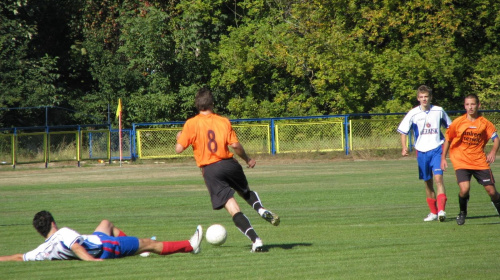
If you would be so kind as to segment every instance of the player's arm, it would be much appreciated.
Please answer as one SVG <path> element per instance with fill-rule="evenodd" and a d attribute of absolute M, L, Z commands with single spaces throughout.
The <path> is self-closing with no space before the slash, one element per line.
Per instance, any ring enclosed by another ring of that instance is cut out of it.
<path fill-rule="evenodd" d="M 253 168 L 256 164 L 256 162 L 255 160 L 250 158 L 246 153 L 243 147 L 239 142 L 236 142 L 229 145 L 238 156 L 246 162 L 249 168 Z"/>
<path fill-rule="evenodd" d="M 185 149 L 181 144 L 177 143 L 176 142 L 175 148 L 175 152 L 178 154 L 182 153 Z M 176 137 L 177 142 L 182 133 L 182 131 L 179 131 L 176 136 Z"/>
<path fill-rule="evenodd" d="M 183 146 L 177 143 L 175 146 L 175 151 L 178 155 L 179 154 L 181 153 L 185 150 Z"/>
<path fill-rule="evenodd" d="M 0 261 L 23 261 L 23 254 L 13 254 L 15 255 L 4 256 L 0 256 Z"/>
<path fill-rule="evenodd" d="M 493 146 L 490 152 L 488 153 L 487 158 L 487 162 L 490 164 L 494 163 L 496 159 L 496 154 L 498 150 L 500 145 L 500 141 L 498 136 L 493 139 Z"/>
<path fill-rule="evenodd" d="M 83 246 L 78 243 L 75 242 L 71 247 L 71 249 L 81 260 L 88 261 L 102 261 L 102 259 L 96 258 L 89 254 Z"/>
<path fill-rule="evenodd" d="M 407 156 L 409 155 L 408 151 L 407 142 L 407 135 L 402 133 L 401 132 L 401 136 L 402 152 L 402 156 Z"/>
<path fill-rule="evenodd" d="M 441 164 L 441 169 L 444 171 L 446 171 L 447 167 L 448 167 L 446 159 L 447 154 L 449 149 L 450 143 L 447 139 L 445 139 L 442 147 Z"/>

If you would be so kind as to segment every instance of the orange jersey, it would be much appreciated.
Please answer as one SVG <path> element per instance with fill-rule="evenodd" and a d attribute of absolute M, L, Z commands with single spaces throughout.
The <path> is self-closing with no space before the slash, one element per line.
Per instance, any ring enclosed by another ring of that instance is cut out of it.
<path fill-rule="evenodd" d="M 450 144 L 450 159 L 455 170 L 460 169 L 485 170 L 490 168 L 486 160 L 486 155 L 483 149 L 490 138 L 497 137 L 495 126 L 484 117 L 480 116 L 475 120 L 471 121 L 467 119 L 467 115 L 463 115 L 454 120 L 446 132 L 446 139 Z"/>
<path fill-rule="evenodd" d="M 192 144 L 195 159 L 197 164 L 199 167 L 211 164 L 219 161 L 223 159 L 232 158 L 233 154 L 228 150 L 228 145 L 238 142 L 238 139 L 233 129 L 229 120 L 216 114 L 212 113 L 207 115 L 201 114 L 187 120 L 183 127 L 182 133 L 176 142 L 186 148 Z"/>

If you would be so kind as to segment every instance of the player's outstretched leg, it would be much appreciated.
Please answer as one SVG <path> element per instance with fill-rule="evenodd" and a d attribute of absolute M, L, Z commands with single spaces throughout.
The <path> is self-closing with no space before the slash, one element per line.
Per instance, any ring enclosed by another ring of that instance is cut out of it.
<path fill-rule="evenodd" d="M 151 254 L 151 252 L 147 251 L 148 252 L 144 252 L 140 253 L 140 256 L 143 257 L 149 257 Z M 156 236 L 153 236 L 149 239 L 153 240 L 156 240 Z"/>
<path fill-rule="evenodd" d="M 253 209 L 259 213 L 259 215 L 267 221 L 271 223 L 272 225 L 277 226 L 280 224 L 280 219 L 278 215 L 264 208 L 260 199 L 257 192 L 253 191 L 249 191 L 246 195 L 242 195 L 242 196 L 245 200 Z"/>
<path fill-rule="evenodd" d="M 194 234 L 189 240 L 173 241 L 158 241 L 148 238 L 143 239 L 139 238 L 139 249 L 134 253 L 139 254 L 146 252 L 150 252 L 161 255 L 168 255 L 178 253 L 189 253 L 198 254 L 201 250 L 201 243 L 203 236 L 203 231 L 201 225 L 198 225 Z"/>

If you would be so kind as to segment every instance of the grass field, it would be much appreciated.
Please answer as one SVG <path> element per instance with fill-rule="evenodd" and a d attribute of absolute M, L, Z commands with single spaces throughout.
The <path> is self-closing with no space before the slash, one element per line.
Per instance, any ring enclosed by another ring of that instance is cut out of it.
<path fill-rule="evenodd" d="M 268 253 L 250 253 L 250 241 L 237 230 L 226 212 L 211 210 L 208 196 L 200 172 L 192 162 L 177 162 L 162 164 L 137 164 L 39 169 L 20 168 L 0 170 L 0 255 L 23 253 L 32 249 L 44 241 L 31 226 L 32 217 L 39 210 L 50 210 L 60 226 L 68 226 L 82 233 L 90 233 L 101 219 L 110 219 L 129 235 L 143 237 L 157 236 L 159 240 L 187 239 L 193 234 L 197 224 L 202 224 L 205 229 L 212 223 L 220 223 L 226 226 L 229 240 L 222 247 L 214 247 L 203 241 L 200 255 L 178 254 L 169 256 L 133 257 L 96 263 L 73 261 L 58 262 L 0 263 L 0 279 L 499 279 L 499 262 L 498 252 L 500 220 L 482 187 L 473 181 L 468 218 L 464 226 L 457 226 L 454 219 L 458 211 L 457 197 L 458 191 L 452 170 L 445 173 L 448 201 L 447 207 L 448 219 L 445 223 L 421 221 L 428 213 L 422 181 L 417 180 L 416 160 L 412 159 L 365 161 L 309 160 L 262 159 L 255 169 L 245 169 L 251 187 L 258 192 L 266 207 L 280 214 L 282 221 L 279 227 L 270 226 L 239 198 L 240 205 L 263 240 Z M 493 165 L 493 172 L 500 176 L 499 162 Z"/>

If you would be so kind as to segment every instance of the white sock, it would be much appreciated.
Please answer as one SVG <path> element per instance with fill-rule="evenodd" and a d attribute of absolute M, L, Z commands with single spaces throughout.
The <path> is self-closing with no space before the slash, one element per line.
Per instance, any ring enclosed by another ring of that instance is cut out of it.
<path fill-rule="evenodd" d="M 265 208 L 260 208 L 258 211 L 259 215 L 261 215 L 261 217 L 266 210 Z"/>

